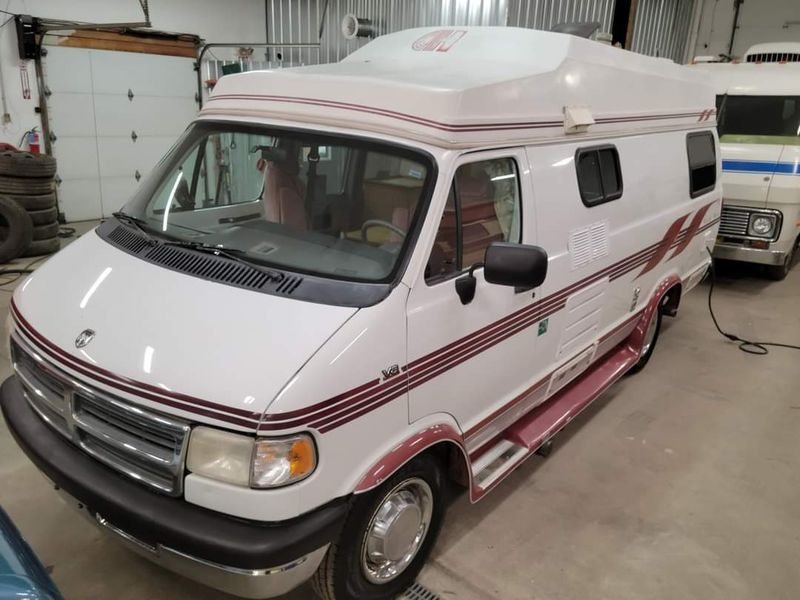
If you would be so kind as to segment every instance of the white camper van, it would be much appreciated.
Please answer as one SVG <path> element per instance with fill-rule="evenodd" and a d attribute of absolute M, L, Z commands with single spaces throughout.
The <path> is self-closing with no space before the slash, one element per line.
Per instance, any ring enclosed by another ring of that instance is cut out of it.
<path fill-rule="evenodd" d="M 317 594 L 329 600 L 392 598 L 414 580 L 434 542 L 446 511 L 441 492 L 448 479 L 460 483 L 477 502 L 627 371 L 643 368 L 656 345 L 662 315 L 671 315 L 708 268 L 722 206 L 713 89 L 690 69 L 574 37 L 514 28 L 414 29 L 378 38 L 337 64 L 222 77 L 206 107 L 124 210 L 72 244 L 36 271 L 14 294 L 10 336 L 15 374 L 2 386 L 2 407 L 8 427 L 35 465 L 100 528 L 155 562 L 224 591 L 255 599 L 280 595 L 312 577 Z"/>
<path fill-rule="evenodd" d="M 711 75 L 717 87 L 718 125 L 722 156 L 724 201 L 718 239 L 714 252 L 715 257 L 766 265 L 768 275 L 775 279 L 783 279 L 791 268 L 800 237 L 800 43 L 760 44 L 749 49 L 742 63 L 699 64 L 694 67 Z"/>

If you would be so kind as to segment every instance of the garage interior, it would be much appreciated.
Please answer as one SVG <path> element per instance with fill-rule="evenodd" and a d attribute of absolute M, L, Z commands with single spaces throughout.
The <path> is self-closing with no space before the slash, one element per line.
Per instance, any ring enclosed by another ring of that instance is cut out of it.
<path fill-rule="evenodd" d="M 800 587 L 797 559 L 800 555 L 800 400 L 796 350 L 776 347 L 763 356 L 740 351 L 739 344 L 720 335 L 709 314 L 709 280 L 681 299 L 679 317 L 665 320 L 656 350 L 645 372 L 621 380 L 556 436 L 551 454 L 529 459 L 484 500 L 472 505 L 464 491 L 454 489 L 440 538 L 419 578 L 420 592 L 407 598 L 475 600 L 693 598 L 716 599 L 795 598 Z M 74 0 L 9 0 L 0 8 L 0 81 L 3 90 L 0 141 L 25 150 L 35 144 L 58 161 L 55 187 L 62 249 L 120 209 L 193 119 L 217 80 L 229 73 L 336 62 L 377 35 L 422 26 L 498 25 L 548 30 L 565 23 L 596 22 L 610 44 L 685 64 L 698 55 L 738 57 L 756 42 L 800 42 L 800 11 L 796 0 L 216 0 Z M 66 598 L 229 598 L 221 593 L 163 570 L 106 538 L 74 514 L 22 452 L 0 418 L 0 501 Z M 782 281 L 770 281 L 759 265 L 718 261 L 712 306 L 721 327 L 743 338 L 800 344 L 800 268 L 794 267 Z M 0 276 L 0 316 L 6 321 L 12 295 L 25 279 L 48 255 L 13 259 Z M 37 58 L 22 59 L 20 15 L 37 17 L 39 30 L 28 39 Z M 13 373 L 4 341 L 0 369 L 3 381 Z M 287 600 L 313 598 L 305 585 L 283 597 Z M 349 14 L 359 17 L 360 33 L 345 32 Z"/>

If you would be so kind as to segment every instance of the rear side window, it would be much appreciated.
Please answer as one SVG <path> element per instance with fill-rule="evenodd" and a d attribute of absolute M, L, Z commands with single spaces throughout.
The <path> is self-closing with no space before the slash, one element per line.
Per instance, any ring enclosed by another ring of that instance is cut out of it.
<path fill-rule="evenodd" d="M 700 132 L 687 134 L 687 149 L 690 177 L 690 197 L 694 198 L 714 189 L 716 180 L 716 155 L 713 135 L 709 132 Z"/>
<path fill-rule="evenodd" d="M 579 189 L 582 201 L 587 206 L 592 206 L 620 198 L 622 194 L 622 177 L 617 149 L 613 146 L 601 146 L 598 147 L 579 149 L 576 155 L 576 166 Z"/>

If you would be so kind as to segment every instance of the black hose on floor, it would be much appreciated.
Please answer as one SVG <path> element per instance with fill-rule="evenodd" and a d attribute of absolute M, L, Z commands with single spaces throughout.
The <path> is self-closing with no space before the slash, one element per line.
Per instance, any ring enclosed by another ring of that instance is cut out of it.
<path fill-rule="evenodd" d="M 747 353 L 759 355 L 765 355 L 769 353 L 767 346 L 800 350 L 800 345 L 795 345 L 776 342 L 758 342 L 744 339 L 730 333 L 724 331 L 720 326 L 713 310 L 712 303 L 712 298 L 716 276 L 714 266 L 713 257 L 709 267 L 710 282 L 707 300 L 709 312 L 715 327 L 720 334 L 732 341 L 739 343 L 739 349 Z M 707 251 L 711 257 L 711 251 L 706 247 Z"/>

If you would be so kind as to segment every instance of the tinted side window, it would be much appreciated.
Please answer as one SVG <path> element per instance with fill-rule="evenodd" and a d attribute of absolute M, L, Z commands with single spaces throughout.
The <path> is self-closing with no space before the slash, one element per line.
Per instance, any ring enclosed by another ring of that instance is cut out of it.
<path fill-rule="evenodd" d="M 501 158 L 466 164 L 459 167 L 455 176 L 426 269 L 426 281 L 436 281 L 458 273 L 483 260 L 486 248 L 494 241 L 520 242 L 521 213 L 518 175 L 515 160 L 508 158 Z"/>
<path fill-rule="evenodd" d="M 576 158 L 576 166 L 579 189 L 583 203 L 587 206 L 592 206 L 619 198 L 622 194 L 622 178 L 618 153 L 614 146 L 602 146 L 593 148 L 579 149 Z"/>
<path fill-rule="evenodd" d="M 709 131 L 687 134 L 687 153 L 690 176 L 690 196 L 694 198 L 713 189 L 716 181 L 716 156 L 713 136 Z"/>

